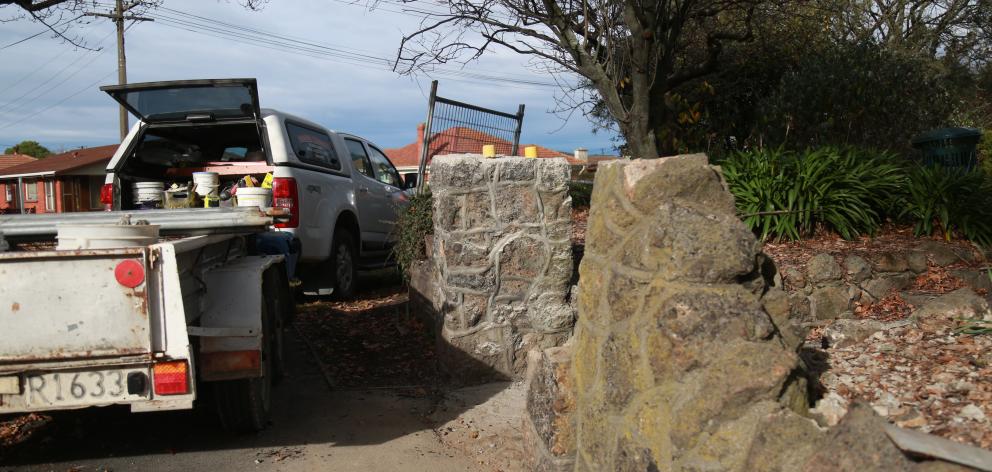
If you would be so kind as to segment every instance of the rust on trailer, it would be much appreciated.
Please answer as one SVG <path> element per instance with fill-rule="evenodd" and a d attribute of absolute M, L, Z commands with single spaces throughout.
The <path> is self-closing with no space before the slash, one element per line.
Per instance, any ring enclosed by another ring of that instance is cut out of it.
<path fill-rule="evenodd" d="M 221 351 L 200 353 L 199 362 L 199 369 L 200 377 L 204 380 L 226 380 L 242 378 L 258 377 L 262 376 L 261 353 L 257 350 L 245 350 L 243 351 Z"/>
<path fill-rule="evenodd" d="M 11 306 L 11 311 L 15 313 L 19 311 L 20 309 L 20 304 L 17 302 L 13 302 Z"/>
<path fill-rule="evenodd" d="M 82 359 L 92 359 L 141 356 L 143 358 L 151 359 L 151 354 L 144 349 L 128 348 L 116 349 L 111 351 L 95 350 L 68 352 L 61 348 L 48 350 L 48 356 L 34 357 L 17 357 L 0 361 L 0 366 L 12 363 L 36 363 L 66 361 Z"/>

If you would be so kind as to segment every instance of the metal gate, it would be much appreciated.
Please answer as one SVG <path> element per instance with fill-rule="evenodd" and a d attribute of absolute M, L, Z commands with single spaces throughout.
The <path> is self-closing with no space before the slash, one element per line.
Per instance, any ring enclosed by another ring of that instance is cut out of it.
<path fill-rule="evenodd" d="M 453 153 L 481 153 L 483 145 L 494 145 L 496 154 L 517 155 L 525 105 L 520 103 L 516 114 L 501 112 L 438 96 L 437 91 L 438 82 L 434 80 L 431 85 L 427 116 L 418 170 L 421 182 L 425 181 L 424 177 L 427 163 L 435 155 Z"/>

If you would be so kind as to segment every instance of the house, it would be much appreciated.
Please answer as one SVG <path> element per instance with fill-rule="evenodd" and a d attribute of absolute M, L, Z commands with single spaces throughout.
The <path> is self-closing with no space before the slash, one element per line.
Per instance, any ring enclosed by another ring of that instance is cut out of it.
<path fill-rule="evenodd" d="M 432 135 L 428 157 L 428 163 L 433 156 L 445 154 L 482 153 L 482 145 L 491 144 L 495 146 L 497 154 L 509 155 L 512 151 L 512 142 L 468 127 L 457 126 L 440 131 Z M 418 171 L 419 160 L 423 148 L 425 126 L 421 123 L 418 128 L 416 141 L 398 148 L 384 149 L 387 156 L 401 174 L 414 173 Z M 572 156 L 564 153 L 537 145 L 537 157 L 542 158 L 562 157 L 574 164 Z M 528 144 L 519 144 L 517 155 L 522 155 L 526 147 L 534 145 Z"/>
<path fill-rule="evenodd" d="M 115 145 L 79 149 L 41 159 L 33 160 L 0 169 L 0 213 L 37 213 L 95 211 L 104 209 L 100 199 L 100 190 L 104 183 L 107 164 L 119 146 Z"/>
<path fill-rule="evenodd" d="M 29 155 L 19 154 L 10 154 L 8 155 L 0 155 L 0 171 L 6 168 L 22 164 L 36 160 L 37 159 Z"/>

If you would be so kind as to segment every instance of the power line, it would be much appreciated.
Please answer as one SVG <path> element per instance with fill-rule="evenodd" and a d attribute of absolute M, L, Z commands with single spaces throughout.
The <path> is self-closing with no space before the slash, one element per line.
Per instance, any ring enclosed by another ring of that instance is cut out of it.
<path fill-rule="evenodd" d="M 116 69 L 112 71 L 93 82 L 78 90 L 70 95 L 65 97 L 57 102 L 33 113 L 22 118 L 22 119 L 0 126 L 0 130 L 8 128 L 12 126 L 20 124 L 36 116 L 62 104 L 63 103 L 79 95 L 80 94 L 89 90 L 112 75 L 116 73 Z"/>
<path fill-rule="evenodd" d="M 38 84 L 24 93 L 17 97 L 0 106 L 0 112 L 12 112 L 37 99 L 64 83 L 70 78 L 77 74 L 103 54 L 102 50 L 94 54 L 92 59 L 82 67 L 71 73 L 60 82 L 47 90 L 29 99 L 25 102 L 18 104 L 24 98 L 55 80 L 63 73 L 86 57 L 86 55 L 81 55 L 52 75 L 46 80 Z M 102 44 L 111 35 L 109 34 L 102 38 L 98 44 Z"/>
<path fill-rule="evenodd" d="M 209 19 L 199 20 L 185 20 L 172 15 L 158 13 L 154 16 L 161 24 L 191 32 L 238 42 L 248 42 L 268 48 L 302 55 L 313 58 L 327 59 L 327 57 L 337 58 L 341 62 L 361 67 L 372 68 L 378 70 L 389 70 L 392 65 L 392 59 L 349 51 L 340 47 L 333 47 L 307 41 L 301 41 L 274 33 L 250 28 L 216 26 L 208 23 L 224 23 Z M 439 76 L 451 79 L 461 78 L 494 81 L 514 85 L 536 87 L 559 87 L 557 83 L 474 72 L 470 71 L 439 68 L 425 73 L 429 76 Z M 232 31 L 232 29 L 245 31 Z"/>
<path fill-rule="evenodd" d="M 0 46 L 0 50 L 6 49 L 15 45 L 20 44 L 50 31 L 49 29 L 46 29 L 22 39 L 11 43 L 1 47 Z M 83 16 L 81 15 L 68 20 L 63 21 L 51 26 L 52 29 L 57 28 L 64 25 L 79 19 Z"/>

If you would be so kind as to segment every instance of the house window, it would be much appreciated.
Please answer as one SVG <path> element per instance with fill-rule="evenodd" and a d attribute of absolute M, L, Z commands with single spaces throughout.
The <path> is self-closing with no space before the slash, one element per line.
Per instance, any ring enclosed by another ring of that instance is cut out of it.
<path fill-rule="evenodd" d="M 37 202 L 38 197 L 37 192 L 37 181 L 29 181 L 25 183 L 25 202 Z"/>
<path fill-rule="evenodd" d="M 15 193 L 16 183 L 9 183 L 4 184 L 6 201 L 9 202 L 13 202 L 15 199 Z"/>
<path fill-rule="evenodd" d="M 55 204 L 55 189 L 54 180 L 45 180 L 45 193 L 46 209 L 52 211 L 56 211 Z"/>

